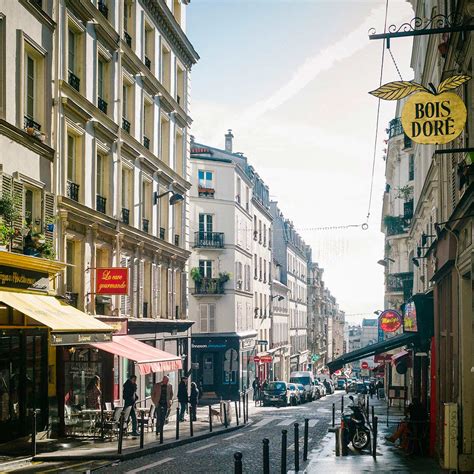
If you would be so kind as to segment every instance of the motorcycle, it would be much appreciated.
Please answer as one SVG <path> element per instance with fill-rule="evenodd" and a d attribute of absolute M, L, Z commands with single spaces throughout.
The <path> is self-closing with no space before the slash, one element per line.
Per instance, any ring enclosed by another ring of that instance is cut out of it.
<path fill-rule="evenodd" d="M 368 446 L 370 442 L 370 431 L 366 424 L 364 413 L 358 405 L 355 405 L 353 396 L 349 396 L 349 398 L 353 403 L 353 405 L 349 405 L 348 408 L 353 413 L 343 413 L 341 423 L 341 427 L 343 434 L 343 441 L 346 447 L 351 441 L 354 448 L 358 450 L 362 450 Z"/>

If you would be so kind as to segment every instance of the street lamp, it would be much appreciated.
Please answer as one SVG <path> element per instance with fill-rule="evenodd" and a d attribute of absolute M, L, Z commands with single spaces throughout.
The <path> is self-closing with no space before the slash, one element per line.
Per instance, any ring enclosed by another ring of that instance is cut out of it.
<path fill-rule="evenodd" d="M 385 257 L 385 258 L 378 260 L 377 263 L 383 266 L 388 266 L 388 262 L 390 262 L 394 263 L 396 261 L 388 257 Z"/>
<path fill-rule="evenodd" d="M 173 205 L 180 201 L 184 201 L 184 196 L 171 190 L 169 190 L 161 194 L 158 194 L 155 190 L 154 195 L 154 204 L 157 204 L 158 200 L 168 194 L 172 194 L 171 195 L 169 202 L 170 205 Z"/>

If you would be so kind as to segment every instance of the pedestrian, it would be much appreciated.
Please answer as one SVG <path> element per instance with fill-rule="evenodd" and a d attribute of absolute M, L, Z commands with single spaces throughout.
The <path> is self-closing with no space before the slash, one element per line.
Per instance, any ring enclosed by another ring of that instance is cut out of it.
<path fill-rule="evenodd" d="M 192 421 L 197 421 L 197 406 L 199 398 L 199 391 L 197 386 L 195 382 L 192 382 L 191 385 L 189 400 L 190 404 L 190 415 L 192 419 Z"/>
<path fill-rule="evenodd" d="M 382 399 L 383 397 L 383 384 L 382 380 L 379 379 L 376 385 L 377 397 L 377 399 Z"/>
<path fill-rule="evenodd" d="M 156 408 L 156 416 L 157 418 L 156 431 L 157 436 L 166 423 L 167 414 L 169 409 L 170 410 L 173 398 L 173 389 L 169 381 L 169 377 L 165 374 L 161 382 L 154 384 L 151 395 L 152 401 Z"/>
<path fill-rule="evenodd" d="M 372 381 L 369 386 L 369 394 L 371 399 L 373 398 L 373 394 L 374 395 L 376 390 L 375 389 L 375 385 Z"/>
<path fill-rule="evenodd" d="M 180 405 L 180 409 L 179 418 L 181 422 L 185 421 L 185 420 L 184 416 L 187 409 L 188 402 L 189 400 L 187 388 L 187 379 L 186 377 L 182 377 L 178 387 L 178 401 Z"/>
<path fill-rule="evenodd" d="M 256 377 L 253 382 L 252 384 L 253 392 L 253 400 L 256 402 L 259 398 L 260 386 L 260 382 L 258 378 Z"/>
<path fill-rule="evenodd" d="M 89 409 L 96 409 L 94 410 L 100 409 L 101 405 L 101 394 L 102 396 L 100 385 L 100 376 L 95 375 L 90 381 L 86 389 L 86 408 Z"/>
<path fill-rule="evenodd" d="M 135 411 L 135 405 L 138 398 L 137 391 L 137 383 L 136 385 L 137 378 L 134 374 L 123 384 L 123 391 L 124 409 L 131 406 L 130 416 L 132 423 L 132 436 L 138 436 L 139 434 L 137 430 L 137 419 Z"/>

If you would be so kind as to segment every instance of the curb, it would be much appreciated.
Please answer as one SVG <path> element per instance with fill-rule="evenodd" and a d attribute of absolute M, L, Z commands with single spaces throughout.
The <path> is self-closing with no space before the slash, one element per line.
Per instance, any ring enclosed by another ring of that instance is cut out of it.
<path fill-rule="evenodd" d="M 26 457 L 20 458 L 19 459 L 15 459 L 1 463 L 0 464 L 0 472 L 4 472 L 9 469 L 14 468 L 18 468 L 28 464 L 34 459 L 30 456 Z"/>
<path fill-rule="evenodd" d="M 40 461 L 44 462 L 51 461 L 85 460 L 83 461 L 96 460 L 106 460 L 123 461 L 140 457 L 163 451 L 184 445 L 204 440 L 209 438 L 241 429 L 249 425 L 245 425 L 234 426 L 226 429 L 210 432 L 200 435 L 179 440 L 172 441 L 165 444 L 159 444 L 142 448 L 144 449 L 131 448 L 134 450 L 127 453 L 122 453 L 121 455 L 114 453 L 98 454 L 94 455 L 82 453 L 65 455 L 60 456 L 59 453 L 55 455 L 49 455 L 45 454 L 36 456 L 31 459 L 34 461 Z"/>

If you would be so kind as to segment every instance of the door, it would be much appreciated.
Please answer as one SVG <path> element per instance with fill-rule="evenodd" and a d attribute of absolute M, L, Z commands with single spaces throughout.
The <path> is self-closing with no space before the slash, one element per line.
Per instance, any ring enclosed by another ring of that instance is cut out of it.
<path fill-rule="evenodd" d="M 214 353 L 205 353 L 203 356 L 203 386 L 205 387 L 214 386 Z"/>
<path fill-rule="evenodd" d="M 208 245 L 212 242 L 213 222 L 213 214 L 199 214 L 199 235 L 200 245 Z"/>

